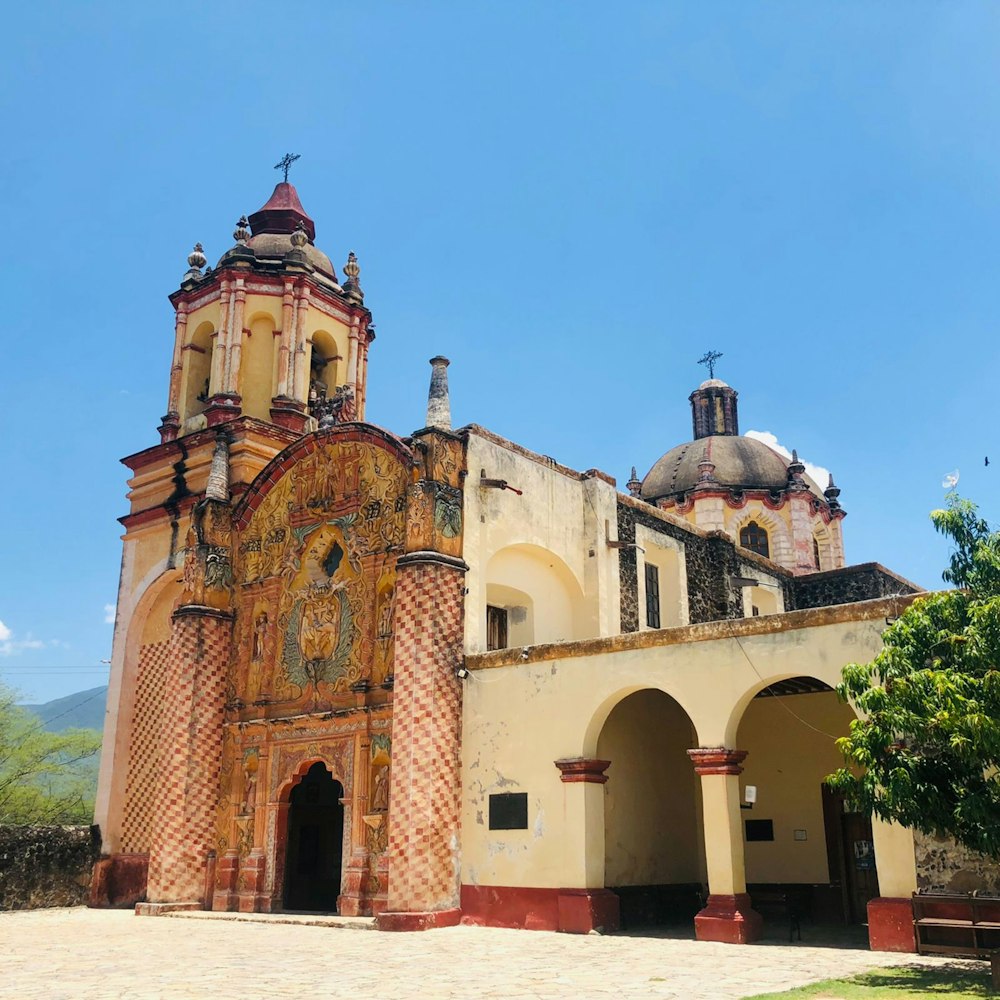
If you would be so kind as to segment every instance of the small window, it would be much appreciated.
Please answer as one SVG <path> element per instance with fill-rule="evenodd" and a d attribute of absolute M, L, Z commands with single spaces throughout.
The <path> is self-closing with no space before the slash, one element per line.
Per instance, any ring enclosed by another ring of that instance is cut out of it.
<path fill-rule="evenodd" d="M 506 608 L 487 606 L 487 650 L 494 650 L 508 648 L 508 614 Z"/>
<path fill-rule="evenodd" d="M 769 559 L 769 544 L 767 531 L 755 521 L 751 521 L 740 530 L 739 541 L 741 546 Z"/>
<path fill-rule="evenodd" d="M 756 617 L 760 615 L 760 608 L 756 605 L 751 605 L 752 613 L 752 617 Z"/>
<path fill-rule="evenodd" d="M 815 536 L 813 539 L 813 550 L 815 565 L 817 570 L 821 569 L 820 552 L 818 540 Z"/>
<path fill-rule="evenodd" d="M 745 820 L 746 842 L 774 841 L 773 821 L 769 819 L 760 819 L 758 820 Z"/>
<path fill-rule="evenodd" d="M 646 611 L 646 625 L 651 628 L 661 628 L 659 580 L 658 567 L 646 562 L 645 567 Z"/>

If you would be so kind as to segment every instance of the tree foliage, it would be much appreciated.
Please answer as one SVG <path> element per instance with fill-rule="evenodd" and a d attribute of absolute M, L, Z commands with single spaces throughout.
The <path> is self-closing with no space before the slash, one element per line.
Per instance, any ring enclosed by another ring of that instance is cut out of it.
<path fill-rule="evenodd" d="M 100 735 L 92 730 L 68 730 L 56 733 L 46 731 L 36 715 L 17 706 L 13 692 L 0 685 L 0 824 L 28 824 L 32 825 L 90 823 L 93 812 L 93 765 L 100 750 Z"/>
<path fill-rule="evenodd" d="M 918 597 L 883 634 L 884 649 L 869 663 L 846 666 L 838 693 L 853 702 L 861 715 L 838 745 L 849 765 L 835 773 L 828 782 L 861 809 L 925 833 L 947 836 L 972 849 L 1000 857 L 1000 556 L 1000 532 L 992 532 L 974 504 L 951 493 L 946 508 L 930 514 L 935 528 L 952 541 L 954 547 L 943 579 L 959 589 Z"/>

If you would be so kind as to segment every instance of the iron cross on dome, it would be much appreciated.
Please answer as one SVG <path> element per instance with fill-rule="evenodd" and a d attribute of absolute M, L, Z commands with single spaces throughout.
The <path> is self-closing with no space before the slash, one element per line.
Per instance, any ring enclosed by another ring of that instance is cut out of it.
<path fill-rule="evenodd" d="M 286 153 L 273 168 L 277 170 L 283 170 L 284 182 L 287 184 L 289 169 L 294 162 L 299 159 L 301 154 L 296 154 Z"/>
<path fill-rule="evenodd" d="M 723 352 L 713 351 L 711 350 L 706 352 L 704 356 L 696 363 L 705 365 L 708 369 L 710 379 L 714 379 L 714 369 L 716 361 L 723 356 Z"/>

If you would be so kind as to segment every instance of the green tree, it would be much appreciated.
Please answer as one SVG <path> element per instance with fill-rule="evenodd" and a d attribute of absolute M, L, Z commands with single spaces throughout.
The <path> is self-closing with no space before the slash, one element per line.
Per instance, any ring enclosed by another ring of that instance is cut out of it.
<path fill-rule="evenodd" d="M 100 734 L 92 730 L 67 730 L 59 733 L 47 732 L 36 715 L 16 706 L 14 692 L 0 685 L 0 824 L 54 824 L 91 823 L 93 812 L 94 763 L 100 750 Z"/>
<path fill-rule="evenodd" d="M 861 716 L 838 744 L 849 765 L 831 776 L 828 783 L 863 810 L 929 834 L 949 836 L 969 848 L 1000 857 L 1000 559 L 1000 532 L 992 532 L 972 502 L 950 493 L 946 508 L 930 514 L 935 528 L 954 543 L 944 579 L 958 589 L 918 597 L 883 634 L 884 648 L 871 663 L 846 666 L 838 693 L 855 704 Z"/>

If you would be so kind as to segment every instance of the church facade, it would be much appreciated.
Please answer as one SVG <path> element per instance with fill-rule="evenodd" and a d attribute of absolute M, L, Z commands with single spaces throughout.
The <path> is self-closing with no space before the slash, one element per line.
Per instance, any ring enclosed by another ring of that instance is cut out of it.
<path fill-rule="evenodd" d="M 304 910 L 373 916 L 385 930 L 420 929 L 465 922 L 578 932 L 684 919 L 703 939 L 743 942 L 759 937 L 766 901 L 793 893 L 817 920 L 870 921 L 873 944 L 900 948 L 899 916 L 916 884 L 913 839 L 909 832 L 852 814 L 823 787 L 823 777 L 840 764 L 834 743 L 854 715 L 832 692 L 844 664 L 873 657 L 885 624 L 918 589 L 878 564 L 845 566 L 839 489 L 810 481 L 802 464 L 738 434 L 737 391 L 712 377 L 691 394 L 693 440 L 669 451 L 622 492 L 605 472 L 572 470 L 477 426 L 451 427 L 446 358 L 432 358 L 427 415 L 422 429 L 400 437 L 366 421 L 368 360 L 375 333 L 353 253 L 338 275 L 292 185 L 286 182 L 234 232 L 234 244 L 212 268 L 198 245 L 172 302 L 176 318 L 167 410 L 155 445 L 124 460 L 131 473 L 97 815 L 104 850 L 91 886 L 94 905 L 136 905 L 144 914 L 183 907 L 265 912 Z"/>

